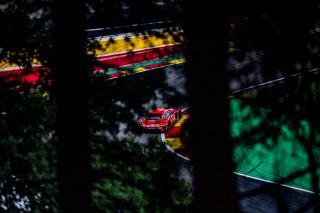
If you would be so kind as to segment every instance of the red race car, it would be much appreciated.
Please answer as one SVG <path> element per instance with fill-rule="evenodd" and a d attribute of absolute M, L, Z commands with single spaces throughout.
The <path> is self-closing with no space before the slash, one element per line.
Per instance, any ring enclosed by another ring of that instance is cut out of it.
<path fill-rule="evenodd" d="M 155 108 L 148 112 L 146 116 L 139 119 L 139 123 L 141 127 L 145 130 L 157 130 L 163 132 L 165 132 L 171 129 L 176 122 L 181 118 L 182 114 L 180 109 L 178 108 L 163 107 L 161 108 Z"/>

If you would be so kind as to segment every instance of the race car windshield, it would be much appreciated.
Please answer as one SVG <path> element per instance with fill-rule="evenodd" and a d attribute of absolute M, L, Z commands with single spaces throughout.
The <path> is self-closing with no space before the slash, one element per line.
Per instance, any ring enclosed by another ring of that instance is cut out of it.
<path fill-rule="evenodd" d="M 161 118 L 161 114 L 157 114 L 149 113 L 147 116 L 148 119 L 160 119 Z"/>

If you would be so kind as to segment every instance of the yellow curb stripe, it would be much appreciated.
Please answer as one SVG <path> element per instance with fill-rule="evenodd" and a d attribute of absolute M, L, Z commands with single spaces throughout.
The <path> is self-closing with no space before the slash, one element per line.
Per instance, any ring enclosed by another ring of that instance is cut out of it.
<path fill-rule="evenodd" d="M 153 35 L 137 36 L 132 36 L 127 38 L 121 37 L 113 37 L 115 38 L 110 37 L 107 39 L 102 39 L 98 40 L 98 41 L 102 48 L 94 50 L 96 56 L 108 54 L 114 54 L 122 52 L 134 51 L 136 50 L 156 47 L 166 45 L 170 45 L 180 43 L 184 41 L 184 37 L 180 31 L 176 32 L 172 32 L 171 34 L 167 33 L 161 33 L 157 36 Z M 15 68 L 19 69 L 20 67 L 16 64 L 11 64 L 6 61 L 0 61 L 0 71 L 2 69 Z M 39 61 L 33 58 L 33 64 L 40 65 Z M 88 51 L 88 54 L 93 54 L 93 51 Z"/>
<path fill-rule="evenodd" d="M 96 55 L 101 55 L 106 54 L 123 52 L 154 47 L 179 43 L 181 43 L 184 39 L 182 35 L 178 37 L 179 39 L 177 40 L 176 36 L 172 35 L 166 35 L 162 36 L 148 36 L 130 37 L 126 39 L 115 39 L 117 40 L 112 39 L 99 41 L 101 48 L 96 50 Z"/>
<path fill-rule="evenodd" d="M 168 62 L 172 64 L 173 64 L 185 62 L 186 61 L 185 58 L 180 58 L 182 59 L 178 59 L 170 61 Z"/>
<path fill-rule="evenodd" d="M 180 127 L 185 121 L 186 120 L 188 119 L 189 115 L 183 115 L 182 117 L 174 126 Z"/>
<path fill-rule="evenodd" d="M 139 72 L 147 70 L 146 69 L 142 67 L 137 67 L 139 68 L 134 68 L 133 71 L 135 72 Z"/>
<path fill-rule="evenodd" d="M 170 147 L 174 150 L 180 149 L 184 146 L 183 145 L 179 137 L 175 137 L 173 138 L 166 138 L 166 140 Z"/>

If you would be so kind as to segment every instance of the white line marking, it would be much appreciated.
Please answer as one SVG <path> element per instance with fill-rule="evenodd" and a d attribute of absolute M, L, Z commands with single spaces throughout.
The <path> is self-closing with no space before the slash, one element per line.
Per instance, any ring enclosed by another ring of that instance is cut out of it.
<path fill-rule="evenodd" d="M 12 71 L 17 70 L 24 69 L 24 67 L 18 66 L 14 66 L 16 67 L 1 68 L 0 67 L 0 72 Z M 40 67 L 43 65 L 33 64 L 32 67 Z"/>
<path fill-rule="evenodd" d="M 92 31 L 105 30 L 109 29 L 113 30 L 111 29 L 125 28 L 129 27 L 142 26 L 152 25 L 155 24 L 170 23 L 175 22 L 173 21 L 160 21 L 158 22 L 144 23 L 140 24 L 124 25 L 112 27 L 101 28 L 97 28 L 89 29 L 86 30 L 87 32 Z"/>
<path fill-rule="evenodd" d="M 166 28 L 160 28 L 156 29 L 148 30 L 137 33 L 127 32 L 129 33 L 115 34 L 103 36 L 100 36 L 88 38 L 88 39 L 92 39 L 102 41 L 107 41 L 111 39 L 116 40 L 118 40 L 130 37 L 131 38 L 143 38 L 147 35 L 150 36 L 153 34 L 149 34 L 150 31 L 155 32 L 161 32 L 159 33 L 165 32 Z M 183 32 L 182 28 L 180 31 L 174 31 L 177 32 Z M 149 33 L 147 34 L 144 33 L 147 32 Z"/>
<path fill-rule="evenodd" d="M 284 77 L 277 79 L 262 83 L 257 85 L 251 86 L 246 88 L 233 91 L 230 93 L 232 94 L 240 92 L 247 90 L 253 89 L 259 87 L 268 85 L 274 83 L 282 81 L 289 78 L 296 77 L 303 75 L 305 73 L 309 73 L 316 72 L 320 70 L 320 68 L 316 68 L 309 70 L 305 72 L 302 72 L 290 75 L 291 76 Z"/>
<path fill-rule="evenodd" d="M 288 188 L 289 188 L 300 191 L 304 192 L 311 193 L 315 194 L 315 192 L 299 188 L 283 184 L 281 184 L 271 181 L 266 180 L 259 178 L 255 178 L 257 177 L 250 176 L 235 172 L 233 172 L 234 174 L 245 177 L 257 180 L 264 182 L 270 183 L 282 186 Z"/>

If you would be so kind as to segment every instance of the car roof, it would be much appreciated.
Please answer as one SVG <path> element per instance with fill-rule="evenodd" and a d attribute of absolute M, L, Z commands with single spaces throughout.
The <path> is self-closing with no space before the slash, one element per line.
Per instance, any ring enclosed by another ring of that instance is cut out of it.
<path fill-rule="evenodd" d="M 170 110 L 170 108 L 166 108 L 160 107 L 162 108 L 156 108 L 151 111 L 151 113 L 160 114 L 164 112 L 165 111 Z"/>

